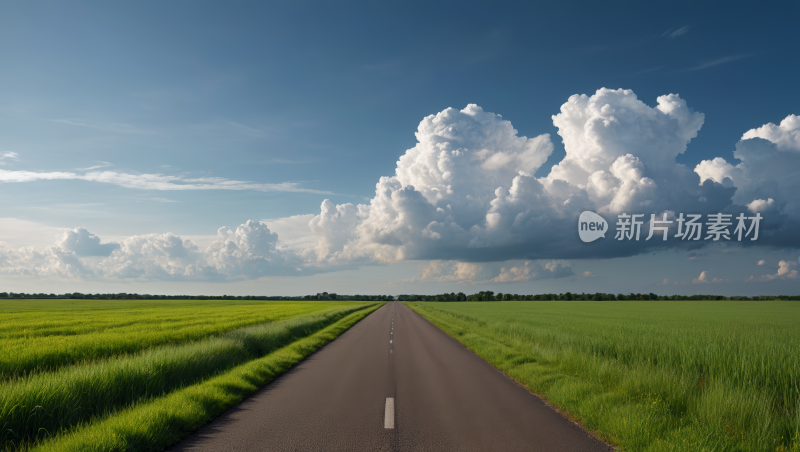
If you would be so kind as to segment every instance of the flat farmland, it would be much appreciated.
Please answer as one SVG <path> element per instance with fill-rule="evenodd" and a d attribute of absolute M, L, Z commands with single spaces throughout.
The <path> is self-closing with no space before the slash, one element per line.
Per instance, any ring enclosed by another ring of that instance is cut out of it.
<path fill-rule="evenodd" d="M 0 437 L 3 450 L 162 450 L 256 390 L 332 339 L 378 307 L 379 303 L 336 301 L 209 301 L 19 300 L 0 301 L 0 376 Z"/>
<path fill-rule="evenodd" d="M 221 301 L 181 300 L 133 302 L 129 300 L 0 300 L 0 378 L 5 379 L 34 372 L 54 370 L 62 366 L 128 353 L 137 352 L 157 345 L 185 343 L 251 325 L 288 319 L 338 307 L 352 306 L 352 302 Z"/>
<path fill-rule="evenodd" d="M 409 307 L 461 342 L 465 346 L 579 422 L 627 451 L 800 451 L 800 303 L 793 301 L 725 301 L 601 301 L 579 302 L 557 301 L 467 302 L 406 302 Z"/>

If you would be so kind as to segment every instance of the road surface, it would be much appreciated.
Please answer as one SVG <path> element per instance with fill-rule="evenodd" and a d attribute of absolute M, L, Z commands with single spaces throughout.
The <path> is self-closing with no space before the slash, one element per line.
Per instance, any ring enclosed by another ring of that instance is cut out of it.
<path fill-rule="evenodd" d="M 243 402 L 228 411 L 171 449 L 175 451 L 503 451 L 589 452 L 613 450 L 558 414 L 541 401 L 401 303 L 392 302 L 377 310 L 336 339 Z"/>

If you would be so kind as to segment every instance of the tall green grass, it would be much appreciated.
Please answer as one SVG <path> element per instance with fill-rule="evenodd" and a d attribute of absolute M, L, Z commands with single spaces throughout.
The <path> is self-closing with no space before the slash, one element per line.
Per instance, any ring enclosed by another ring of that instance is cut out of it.
<path fill-rule="evenodd" d="M 0 438 L 5 449 L 10 449 L 48 437 L 126 407 L 139 400 L 160 396 L 269 353 L 336 322 L 352 313 L 373 306 L 364 304 L 330 310 L 318 314 L 244 328 L 189 344 L 157 347 L 134 355 L 116 357 L 90 364 L 65 368 L 55 372 L 33 375 L 27 378 L 19 378 L 0 384 Z"/>
<path fill-rule="evenodd" d="M 149 301 L 141 302 L 105 300 L 2 300 L 0 307 L 0 380 L 45 371 L 51 371 L 65 366 L 143 350 L 157 345 L 185 343 L 251 325 L 282 320 L 305 315 L 339 306 L 352 306 L 354 302 L 258 301 Z"/>
<path fill-rule="evenodd" d="M 299 340 L 262 358 L 244 364 L 208 380 L 171 393 L 163 397 L 144 400 L 124 410 L 89 424 L 85 424 L 72 431 L 43 442 L 32 450 L 36 451 L 49 452 L 133 451 L 160 451 L 176 442 L 253 393 L 260 387 L 270 382 L 318 349 L 331 341 L 382 305 L 381 303 L 353 313 L 334 324 L 308 337 Z"/>
<path fill-rule="evenodd" d="M 800 303 L 790 301 L 530 302 L 484 303 L 407 303 L 409 306 L 492 364 L 611 441 L 630 451 L 800 451 Z"/>

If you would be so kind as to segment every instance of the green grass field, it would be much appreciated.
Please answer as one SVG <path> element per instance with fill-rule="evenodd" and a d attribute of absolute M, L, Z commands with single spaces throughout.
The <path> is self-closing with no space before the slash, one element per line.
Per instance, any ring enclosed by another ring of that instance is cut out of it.
<path fill-rule="evenodd" d="M 376 303 L 300 301 L 294 302 L 200 302 L 196 301 L 138 302 L 91 301 L 29 300 L 22 302 L 0 302 L 0 315 L 3 320 L 0 350 L 8 367 L 0 384 L 0 438 L 3 450 L 26 450 L 45 447 L 49 450 L 67 450 L 77 440 L 81 445 L 74 450 L 160 450 L 214 417 L 277 376 L 378 307 Z M 98 432 L 98 427 L 111 425 L 115 427 Z M 126 421 L 132 412 L 136 419 Z M 48 364 L 37 364 L 37 357 Z"/>
<path fill-rule="evenodd" d="M 800 451 L 800 301 L 619 301 L 609 302 L 521 301 L 517 302 L 405 303 L 477 354 L 607 440 L 628 451 Z"/>
<path fill-rule="evenodd" d="M 262 301 L 236 302 L 185 300 L 176 301 L 86 300 L 0 300 L 0 379 L 24 375 L 34 372 L 55 370 L 59 367 L 143 350 L 157 345 L 185 343 L 251 325 L 282 320 L 305 315 L 339 306 L 351 306 L 350 302 Z"/>

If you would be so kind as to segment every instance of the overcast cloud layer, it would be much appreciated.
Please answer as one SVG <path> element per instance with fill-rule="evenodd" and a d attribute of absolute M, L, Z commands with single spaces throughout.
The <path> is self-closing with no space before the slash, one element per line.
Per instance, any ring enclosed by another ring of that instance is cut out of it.
<path fill-rule="evenodd" d="M 552 118 L 567 154 L 544 178 L 533 176 L 553 151 L 552 136 L 520 137 L 510 122 L 471 103 L 462 110 L 450 108 L 422 120 L 416 133 L 418 143 L 399 158 L 394 175 L 380 178 L 369 204 L 336 204 L 326 199 L 315 217 L 298 216 L 275 223 L 291 229 L 291 237 L 280 237 L 263 222 L 249 221 L 233 230 L 223 227 L 205 250 L 171 233 L 133 236 L 120 243 L 101 243 L 100 238 L 82 228 L 67 230 L 54 245 L 44 248 L 0 249 L 0 272 L 58 278 L 100 278 L 154 280 L 179 279 L 225 281 L 275 275 L 301 275 L 371 264 L 416 260 L 433 260 L 421 273 L 420 280 L 500 283 L 573 276 L 569 263 L 557 259 L 606 258 L 632 255 L 654 248 L 675 247 L 696 248 L 711 243 L 704 240 L 690 242 L 674 238 L 676 226 L 673 222 L 669 240 L 647 239 L 647 222 L 639 242 L 613 240 L 617 213 L 667 215 L 668 220 L 684 214 L 739 213 L 763 215 L 758 242 L 746 239 L 740 244 L 800 247 L 788 225 L 800 219 L 796 194 L 800 188 L 800 118 L 792 114 L 780 122 L 745 131 L 733 155 L 742 162 L 734 165 L 721 158 L 703 161 L 693 169 L 674 162 L 701 129 L 705 119 L 676 94 L 660 96 L 653 108 L 644 103 L 630 90 L 599 89 L 594 95 L 573 95 Z M 174 180 L 160 175 L 126 175 L 118 173 L 40 173 L 0 170 L 0 181 L 17 182 L 56 178 L 108 182 L 132 188 L 183 189 L 303 190 L 295 186 L 283 187 L 210 178 Z M 578 240 L 577 217 L 585 209 L 604 215 L 612 229 L 605 238 L 587 245 Z M 516 260 L 515 265 L 480 264 Z M 776 277 L 792 274 L 788 263 L 784 272 Z"/>

